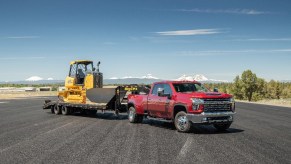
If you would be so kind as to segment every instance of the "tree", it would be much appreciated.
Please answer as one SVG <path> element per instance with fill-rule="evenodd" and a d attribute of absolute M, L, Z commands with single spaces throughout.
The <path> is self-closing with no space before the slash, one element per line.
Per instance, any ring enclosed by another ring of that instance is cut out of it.
<path fill-rule="evenodd" d="M 231 92 L 232 92 L 235 97 L 235 98 L 239 99 L 243 99 L 242 88 L 242 84 L 241 80 L 239 76 L 236 76 L 234 80 L 234 81 Z"/>
<path fill-rule="evenodd" d="M 256 74 L 252 73 L 252 71 L 251 70 L 247 70 L 243 72 L 241 77 L 242 85 L 242 90 L 244 94 L 248 101 L 251 101 L 252 99 L 253 93 L 257 91 L 257 78 Z"/>
<path fill-rule="evenodd" d="M 257 78 L 257 89 L 255 93 L 254 91 L 253 98 L 251 98 L 255 101 L 261 100 L 265 98 L 266 98 L 268 90 L 267 92 L 267 84 L 265 80 L 261 78 Z"/>
<path fill-rule="evenodd" d="M 268 85 L 268 90 L 269 96 L 267 97 L 271 98 L 280 99 L 280 97 L 282 93 L 283 89 L 281 84 L 280 83 L 280 82 L 273 80 L 271 80 Z"/>

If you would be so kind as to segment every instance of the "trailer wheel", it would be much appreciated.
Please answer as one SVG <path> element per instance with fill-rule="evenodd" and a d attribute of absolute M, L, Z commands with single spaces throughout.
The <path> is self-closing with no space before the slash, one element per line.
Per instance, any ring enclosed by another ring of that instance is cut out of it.
<path fill-rule="evenodd" d="M 52 105 L 51 108 L 51 113 L 54 114 L 56 112 L 54 111 L 55 105 Z"/>
<path fill-rule="evenodd" d="M 56 104 L 54 107 L 54 113 L 57 115 L 61 114 L 61 108 Z"/>
<path fill-rule="evenodd" d="M 177 113 L 175 117 L 174 123 L 177 130 L 180 132 L 188 133 L 191 129 L 192 123 L 187 119 L 186 115 L 187 115 L 185 111 L 181 111 Z"/>
<path fill-rule="evenodd" d="M 70 113 L 70 109 L 68 107 L 64 106 L 62 106 L 61 109 L 61 113 L 64 115 L 69 115 Z"/>
<path fill-rule="evenodd" d="M 130 123 L 141 123 L 143 120 L 143 116 L 141 115 L 136 114 L 136 109 L 134 107 L 130 107 L 128 113 L 128 118 Z"/>

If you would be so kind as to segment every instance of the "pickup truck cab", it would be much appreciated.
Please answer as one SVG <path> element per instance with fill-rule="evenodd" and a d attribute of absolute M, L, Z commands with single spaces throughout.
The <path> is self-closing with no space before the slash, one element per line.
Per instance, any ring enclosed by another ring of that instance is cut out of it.
<path fill-rule="evenodd" d="M 128 95 L 128 118 L 131 123 L 141 123 L 146 115 L 150 119 L 160 120 L 174 123 L 176 128 L 180 132 L 189 132 L 192 126 L 196 124 L 205 124 L 214 125 L 215 128 L 219 130 L 224 130 L 228 129 L 234 120 L 235 108 L 235 102 L 231 94 L 215 92 L 211 92 L 199 82 L 195 81 L 164 81 L 154 83 L 148 93 L 132 94 Z"/>

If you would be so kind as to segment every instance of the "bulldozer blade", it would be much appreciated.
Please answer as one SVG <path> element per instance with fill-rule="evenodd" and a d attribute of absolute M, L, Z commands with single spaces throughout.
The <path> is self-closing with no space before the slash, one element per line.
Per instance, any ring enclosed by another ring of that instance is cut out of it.
<path fill-rule="evenodd" d="M 97 103 L 106 103 L 106 104 L 108 103 L 115 97 L 116 93 L 116 88 L 93 88 L 86 91 L 87 98 L 92 102 Z"/>

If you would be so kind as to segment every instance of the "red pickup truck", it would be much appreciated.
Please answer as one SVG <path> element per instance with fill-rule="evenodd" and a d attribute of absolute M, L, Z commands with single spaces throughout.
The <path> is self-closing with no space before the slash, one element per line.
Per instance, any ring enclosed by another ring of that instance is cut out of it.
<path fill-rule="evenodd" d="M 192 126 L 196 124 L 203 124 L 214 125 L 215 128 L 219 130 L 224 130 L 228 129 L 234 120 L 235 108 L 235 102 L 231 94 L 220 93 L 216 90 L 211 92 L 199 82 L 193 81 L 164 81 L 162 82 L 158 82 L 153 84 L 149 92 L 149 93 L 132 94 L 128 95 L 128 118 L 131 123 L 141 123 L 146 115 L 148 119 L 160 120 L 170 122 L 174 122 L 176 129 L 180 132 L 189 132 Z"/>

